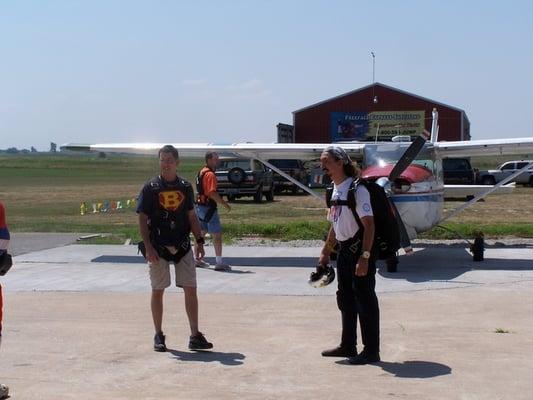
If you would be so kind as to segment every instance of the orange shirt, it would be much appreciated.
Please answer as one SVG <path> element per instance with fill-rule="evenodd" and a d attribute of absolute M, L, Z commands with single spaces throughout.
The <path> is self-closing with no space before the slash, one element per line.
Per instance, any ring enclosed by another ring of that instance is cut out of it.
<path fill-rule="evenodd" d="M 210 194 L 217 191 L 217 181 L 215 173 L 205 166 L 200 172 L 200 175 L 204 174 L 203 176 L 202 183 L 204 195 L 205 197 L 201 199 L 205 202 L 209 195 Z"/>
<path fill-rule="evenodd" d="M 2 228 L 6 226 L 5 211 L 4 205 L 0 202 L 0 228 Z"/>

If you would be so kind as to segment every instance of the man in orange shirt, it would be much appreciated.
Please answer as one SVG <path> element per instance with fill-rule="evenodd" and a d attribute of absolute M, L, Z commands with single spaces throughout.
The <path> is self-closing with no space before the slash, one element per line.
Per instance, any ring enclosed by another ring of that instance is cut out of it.
<path fill-rule="evenodd" d="M 223 262 L 222 255 L 222 231 L 217 208 L 217 204 L 222 204 L 229 212 L 231 209 L 230 205 L 217 193 L 217 181 L 215 173 L 216 168 L 219 162 L 219 155 L 215 152 L 208 152 L 205 156 L 206 165 L 199 172 L 196 180 L 197 196 L 196 206 L 197 214 L 201 224 L 202 234 L 209 232 L 213 238 L 216 260 L 215 270 L 220 271 L 231 271 L 231 267 Z M 209 267 L 208 263 L 202 259 L 196 259 L 196 266 L 201 267 Z"/>

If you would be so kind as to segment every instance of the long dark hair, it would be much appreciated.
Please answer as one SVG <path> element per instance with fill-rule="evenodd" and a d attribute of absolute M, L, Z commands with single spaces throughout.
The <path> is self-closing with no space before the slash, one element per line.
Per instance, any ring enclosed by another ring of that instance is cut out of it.
<path fill-rule="evenodd" d="M 345 175 L 346 175 L 355 179 L 359 177 L 359 168 L 357 167 L 356 166 L 354 162 L 350 162 L 349 164 L 345 164 L 344 163 L 343 168 Z"/>

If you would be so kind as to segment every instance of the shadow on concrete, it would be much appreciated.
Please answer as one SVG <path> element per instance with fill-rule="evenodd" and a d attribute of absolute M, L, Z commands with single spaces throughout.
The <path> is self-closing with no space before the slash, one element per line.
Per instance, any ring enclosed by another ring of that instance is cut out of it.
<path fill-rule="evenodd" d="M 241 270 L 235 269 L 235 265 L 233 263 L 232 268 L 230 271 L 217 271 L 213 268 L 212 270 L 211 268 L 208 270 L 219 273 L 232 274 L 255 274 L 255 272 L 248 270 Z"/>
<path fill-rule="evenodd" d="M 235 266 L 258 267 L 308 267 L 315 268 L 318 257 L 224 257 L 224 261 L 233 267 Z M 127 263 L 144 264 L 146 263 L 145 259 L 141 256 L 107 255 L 102 255 L 91 260 L 91 262 L 100 263 Z M 205 260 L 209 263 L 213 265 L 215 264 L 215 257 L 206 257 Z"/>
<path fill-rule="evenodd" d="M 424 361 L 406 361 L 402 363 L 388 362 L 380 362 L 375 364 L 380 367 L 385 371 L 399 378 L 431 378 L 439 376 L 451 374 L 452 370 L 449 366 L 439 363 Z"/>
<path fill-rule="evenodd" d="M 403 378 L 421 378 L 419 379 L 431 378 L 439 376 L 451 374 L 452 369 L 446 365 L 438 363 L 425 361 L 406 361 L 402 363 L 381 361 L 376 363 L 368 364 L 371 365 L 381 367 L 386 372 L 392 374 L 396 377 Z M 361 366 L 351 364 L 346 360 L 335 361 L 338 364 L 343 365 L 347 365 L 355 367 L 359 367 Z"/>
<path fill-rule="evenodd" d="M 415 283 L 431 281 L 447 281 L 456 278 L 469 271 L 483 270 L 522 271 L 533 270 L 533 260 L 527 259 L 489 258 L 485 254 L 485 260 L 480 262 L 474 262 L 470 253 L 463 247 L 430 247 L 415 252 L 412 255 L 399 257 L 398 272 L 394 273 L 387 272 L 384 262 L 378 261 L 378 274 L 387 279 L 401 279 Z"/>
<path fill-rule="evenodd" d="M 170 349 L 167 351 L 172 354 L 177 360 L 183 361 L 206 362 L 219 362 L 224 365 L 233 366 L 241 365 L 244 363 L 245 355 L 241 353 L 228 353 L 212 351 L 206 351 L 188 352 Z"/>

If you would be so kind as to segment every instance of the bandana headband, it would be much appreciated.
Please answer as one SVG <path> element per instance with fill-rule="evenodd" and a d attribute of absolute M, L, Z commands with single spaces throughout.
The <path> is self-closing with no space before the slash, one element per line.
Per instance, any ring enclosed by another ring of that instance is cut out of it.
<path fill-rule="evenodd" d="M 332 156 L 336 159 L 339 159 L 343 161 L 343 164 L 350 164 L 353 162 L 352 161 L 348 155 L 345 151 L 345 150 L 338 146 L 330 146 L 325 149 L 324 149 L 323 153 L 327 153 Z"/>

